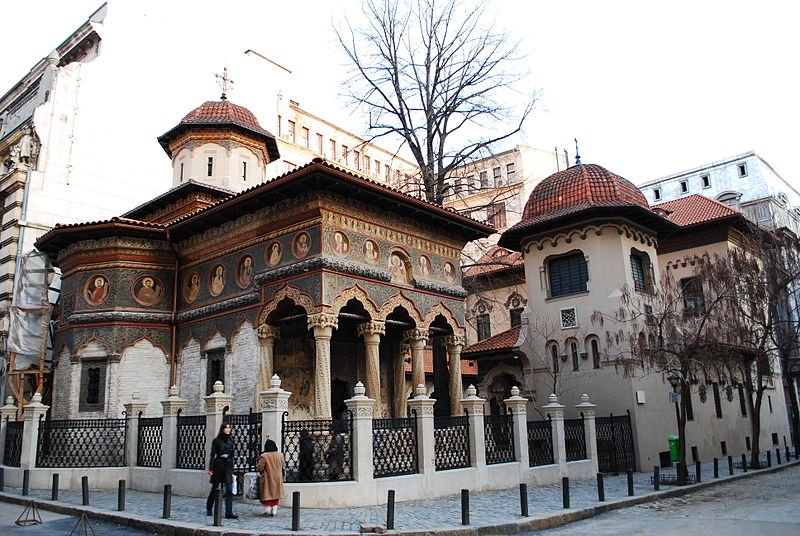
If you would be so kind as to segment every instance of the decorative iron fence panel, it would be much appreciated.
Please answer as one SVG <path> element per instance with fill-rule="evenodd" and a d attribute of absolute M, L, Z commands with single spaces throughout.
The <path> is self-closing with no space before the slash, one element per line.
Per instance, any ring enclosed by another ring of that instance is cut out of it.
<path fill-rule="evenodd" d="M 566 455 L 567 462 L 582 460 L 586 459 L 585 430 L 583 418 L 577 419 L 564 420 L 565 441 Z"/>
<path fill-rule="evenodd" d="M 19 467 L 20 463 L 22 442 L 24 421 L 8 421 L 7 423 L 4 450 L 4 464 L 8 466 Z"/>
<path fill-rule="evenodd" d="M 176 467 L 180 469 L 205 469 L 206 451 L 206 424 L 207 420 L 205 415 L 192 416 L 183 416 L 179 414 L 177 420 L 177 428 Z"/>
<path fill-rule="evenodd" d="M 512 415 L 486 415 L 484 418 L 486 463 L 491 464 L 506 463 L 515 461 L 515 456 L 513 426 Z"/>
<path fill-rule="evenodd" d="M 352 437 L 353 432 L 352 413 L 348 411 L 344 419 L 288 421 L 288 412 L 283 414 L 282 429 L 283 451 L 286 463 L 285 482 L 317 482 L 341 480 L 353 480 Z"/>
<path fill-rule="evenodd" d="M 626 415 L 599 417 L 595 418 L 598 456 L 598 468 L 601 473 L 619 473 L 634 468 L 635 458 L 630 416 Z"/>
<path fill-rule="evenodd" d="M 234 444 L 234 465 L 233 472 L 237 477 L 240 484 L 236 489 L 240 496 L 243 491 L 244 473 L 254 471 L 257 460 L 261 452 L 261 444 L 262 416 L 261 412 L 253 413 L 252 408 L 248 414 L 225 414 L 224 422 L 231 425 L 231 433 Z"/>
<path fill-rule="evenodd" d="M 434 418 L 435 462 L 435 467 L 437 471 L 469 467 L 471 463 L 469 439 L 469 422 L 467 416 L 442 416 Z"/>
<path fill-rule="evenodd" d="M 36 467 L 58 468 L 79 467 L 117 467 L 126 465 L 125 450 L 127 428 L 125 419 L 95 419 L 91 420 L 40 420 L 39 427 Z"/>
<path fill-rule="evenodd" d="M 373 419 L 373 455 L 374 473 L 375 478 L 418 473 L 417 426 L 415 418 L 401 418 L 399 419 Z"/>
<path fill-rule="evenodd" d="M 161 417 L 155 418 L 148 418 L 138 417 L 138 424 L 137 461 L 137 466 L 146 467 L 161 467 L 162 451 L 162 440 L 163 420 Z"/>
<path fill-rule="evenodd" d="M 527 436 L 529 451 L 529 467 L 554 464 L 552 433 L 552 425 L 550 420 L 542 421 L 527 421 Z"/>

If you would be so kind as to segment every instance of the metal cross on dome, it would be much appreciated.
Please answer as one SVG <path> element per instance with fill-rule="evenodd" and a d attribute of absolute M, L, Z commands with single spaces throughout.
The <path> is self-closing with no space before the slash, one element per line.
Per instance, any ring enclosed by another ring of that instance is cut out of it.
<path fill-rule="evenodd" d="M 215 77 L 219 79 L 218 83 L 222 91 L 221 100 L 226 100 L 226 94 L 233 86 L 235 82 L 230 78 L 228 77 L 227 66 L 225 66 L 223 70 L 223 74 L 221 75 L 217 73 Z"/>

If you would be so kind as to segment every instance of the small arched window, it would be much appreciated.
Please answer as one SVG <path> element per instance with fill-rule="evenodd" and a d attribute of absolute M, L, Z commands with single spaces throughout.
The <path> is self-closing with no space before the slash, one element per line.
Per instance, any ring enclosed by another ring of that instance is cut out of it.
<path fill-rule="evenodd" d="M 579 371 L 580 363 L 580 357 L 579 357 L 577 341 L 572 341 L 570 344 L 570 352 L 572 359 L 573 371 Z"/>
<path fill-rule="evenodd" d="M 559 364 L 558 347 L 554 343 L 550 345 L 550 350 L 553 370 L 554 374 L 559 372 Z"/>
<path fill-rule="evenodd" d="M 599 349 L 599 345 L 597 339 L 591 339 L 591 348 L 593 364 L 593 369 L 597 369 L 601 368 L 600 354 Z"/>

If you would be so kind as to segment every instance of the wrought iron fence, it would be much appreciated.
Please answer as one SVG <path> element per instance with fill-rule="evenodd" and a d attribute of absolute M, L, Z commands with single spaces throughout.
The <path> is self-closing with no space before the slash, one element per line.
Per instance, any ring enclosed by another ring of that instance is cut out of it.
<path fill-rule="evenodd" d="M 470 466 L 469 422 L 467 416 L 442 416 L 434 418 L 435 466 L 437 471 L 468 467 Z"/>
<path fill-rule="evenodd" d="M 599 417 L 595 418 L 598 456 L 598 468 L 601 473 L 618 473 L 634 468 L 634 447 L 630 419 L 630 415 L 623 415 L 615 416 L 613 414 L 608 417 Z"/>
<path fill-rule="evenodd" d="M 486 464 L 495 464 L 515 461 L 514 442 L 513 426 L 512 415 L 486 415 L 484 419 Z"/>
<path fill-rule="evenodd" d="M 137 465 L 137 466 L 146 467 L 161 467 L 162 453 L 162 438 L 163 420 L 161 417 L 155 418 L 148 418 L 138 417 Z"/>
<path fill-rule="evenodd" d="M 22 442 L 24 421 L 7 421 L 6 434 L 4 448 L 4 464 L 8 466 L 19 467 L 20 463 Z"/>
<path fill-rule="evenodd" d="M 586 459 L 585 428 L 583 418 L 577 419 L 564 420 L 565 441 L 566 455 L 567 462 Z"/>
<path fill-rule="evenodd" d="M 552 434 L 552 424 L 549 419 L 541 421 L 527 421 L 527 436 L 529 451 L 529 467 L 553 464 L 554 460 Z"/>
<path fill-rule="evenodd" d="M 125 419 L 95 419 L 91 420 L 40 420 L 36 463 L 38 467 L 58 468 L 75 467 L 117 467 L 126 465 L 125 451 L 127 428 Z"/>
<path fill-rule="evenodd" d="M 288 421 L 288 412 L 284 413 L 282 423 L 282 436 L 283 450 L 286 463 L 285 482 L 315 482 L 342 480 L 353 480 L 352 438 L 353 434 L 352 413 L 347 411 L 344 418 L 329 420 L 312 420 Z"/>
<path fill-rule="evenodd" d="M 177 428 L 176 467 L 180 469 L 205 469 L 206 443 L 206 415 L 188 416 L 183 416 L 179 413 L 177 419 Z"/>
<path fill-rule="evenodd" d="M 417 429 L 416 418 L 401 418 L 399 419 L 373 419 L 373 473 L 376 478 L 418 473 Z"/>
<path fill-rule="evenodd" d="M 231 425 L 231 434 L 234 444 L 234 453 L 233 472 L 243 485 L 243 473 L 254 471 L 256 463 L 261 451 L 262 413 L 253 413 L 251 408 L 248 414 L 224 414 L 223 422 Z M 242 494 L 244 486 L 240 484 L 237 488 L 238 494 Z"/>

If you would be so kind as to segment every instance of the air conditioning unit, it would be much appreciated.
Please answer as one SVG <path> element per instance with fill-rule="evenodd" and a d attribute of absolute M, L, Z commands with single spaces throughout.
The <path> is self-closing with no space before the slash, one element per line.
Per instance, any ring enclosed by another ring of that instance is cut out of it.
<path fill-rule="evenodd" d="M 560 309 L 561 328 L 564 329 L 578 328 L 577 319 L 577 315 L 575 306 L 570 308 Z"/>

